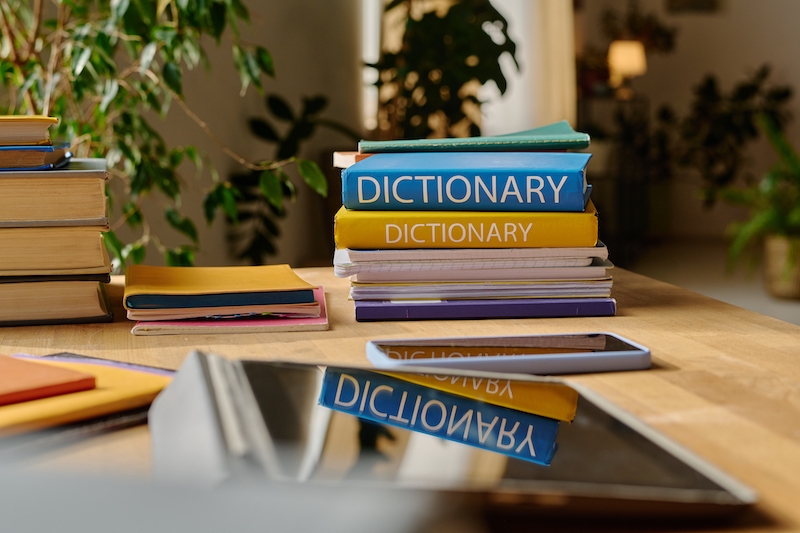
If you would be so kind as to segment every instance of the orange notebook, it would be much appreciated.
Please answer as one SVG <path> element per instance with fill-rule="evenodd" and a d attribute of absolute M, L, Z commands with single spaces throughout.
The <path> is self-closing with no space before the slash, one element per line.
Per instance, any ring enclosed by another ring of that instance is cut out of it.
<path fill-rule="evenodd" d="M 73 370 L 0 355 L 0 406 L 75 392 L 95 389 L 95 376 Z"/>

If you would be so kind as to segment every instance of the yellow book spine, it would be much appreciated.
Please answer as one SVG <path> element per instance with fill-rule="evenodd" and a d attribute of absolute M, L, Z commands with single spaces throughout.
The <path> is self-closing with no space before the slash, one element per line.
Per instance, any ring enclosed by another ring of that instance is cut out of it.
<path fill-rule="evenodd" d="M 342 208 L 335 217 L 335 240 L 338 248 L 369 249 L 458 248 L 514 248 L 595 246 L 598 236 L 598 221 L 595 206 L 589 201 L 584 212 L 577 213 L 563 212 L 496 212 L 416 211 L 353 211 Z"/>
<path fill-rule="evenodd" d="M 493 379 L 473 377 L 385 372 L 378 372 L 386 375 L 409 382 L 461 396 L 520 411 L 569 422 L 573 420 L 576 413 L 578 397 L 577 391 L 564 384 L 548 382 L 531 382 L 506 379 Z"/>

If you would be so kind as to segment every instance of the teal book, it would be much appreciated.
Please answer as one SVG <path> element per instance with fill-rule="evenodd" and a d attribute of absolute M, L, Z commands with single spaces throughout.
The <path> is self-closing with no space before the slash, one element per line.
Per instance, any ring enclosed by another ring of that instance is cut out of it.
<path fill-rule="evenodd" d="M 397 152 L 419 152 L 424 151 L 431 152 L 454 151 L 544 151 L 585 149 L 589 146 L 590 138 L 588 134 L 575 131 L 567 121 L 562 121 L 534 129 L 503 135 L 460 138 L 398 140 L 376 141 L 362 140 L 359 144 L 359 152 L 364 153 Z"/>
<path fill-rule="evenodd" d="M 590 190 L 586 180 L 586 167 L 591 155 L 586 153 L 550 152 L 414 152 L 408 153 L 379 153 L 358 162 L 342 171 L 342 200 L 345 208 L 352 210 L 431 211 L 535 211 L 580 212 L 584 210 Z"/>
<path fill-rule="evenodd" d="M 375 422 L 437 437 L 543 465 L 549 465 L 556 450 L 556 438 L 559 426 L 558 420 L 504 407 L 468 397 L 449 393 L 382 374 L 356 369 L 329 368 L 325 372 L 319 402 L 322 406 Z"/>

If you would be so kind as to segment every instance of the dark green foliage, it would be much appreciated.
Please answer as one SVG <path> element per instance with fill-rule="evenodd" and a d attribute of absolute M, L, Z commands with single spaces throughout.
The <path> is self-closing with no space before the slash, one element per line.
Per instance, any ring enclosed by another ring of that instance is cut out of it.
<path fill-rule="evenodd" d="M 191 264 L 198 244 L 197 226 L 179 210 L 183 181 L 178 169 L 186 159 L 194 164 L 199 178 L 205 168 L 201 157 L 193 146 L 170 148 L 146 120 L 142 111 L 150 109 L 164 117 L 176 101 L 201 127 L 205 127 L 183 100 L 184 72 L 209 63 L 202 46 L 203 36 L 211 36 L 221 46 L 223 33 L 229 32 L 235 66 L 240 74 L 243 94 L 250 84 L 261 90 L 263 75 L 275 76 L 273 58 L 265 48 L 244 43 L 239 37 L 239 24 L 250 22 L 248 12 L 241 0 L 116 0 L 97 2 L 93 0 L 65 0 L 43 7 L 44 0 L 12 0 L 0 2 L 0 81 L 4 88 L 0 114 L 46 114 L 60 118 L 59 125 L 50 129 L 53 138 L 73 141 L 73 152 L 79 157 L 106 157 L 113 178 L 122 180 L 124 191 L 119 203 L 109 196 L 113 229 L 127 224 L 139 237 L 127 245 L 112 231 L 105 240 L 117 268 L 144 260 L 147 245 L 154 245 L 169 264 Z M 203 203 L 205 218 L 210 222 L 219 208 L 231 219 L 236 219 L 238 190 L 229 183 L 220 182 L 211 168 L 214 183 Z M 141 208 L 145 201 L 154 201 L 161 206 L 168 224 L 189 242 L 171 249 L 163 244 L 151 231 Z M 288 164 L 280 161 L 257 165 L 244 162 L 249 168 L 260 169 Z M 108 194 L 123 187 L 108 187 Z"/>
<path fill-rule="evenodd" d="M 647 52 L 657 52 L 666 53 L 671 51 L 674 47 L 675 42 L 676 28 L 667 26 L 660 21 L 656 15 L 642 12 L 636 0 L 631 0 L 624 16 L 613 10 L 605 10 L 602 17 L 602 25 L 604 34 L 610 41 L 619 40 L 637 40 L 642 42 Z"/>
<path fill-rule="evenodd" d="M 275 253 L 274 239 L 281 234 L 276 220 L 285 215 L 284 198 L 294 202 L 297 193 L 292 181 L 283 169 L 283 164 L 272 164 L 263 169 L 231 176 L 231 191 L 235 193 L 236 213 L 226 211 L 226 216 L 232 224 L 231 236 L 238 258 L 247 260 L 254 264 L 264 264 L 266 256 Z M 302 143 L 311 137 L 319 126 L 336 130 L 357 141 L 361 136 L 345 126 L 319 116 L 327 106 L 327 99 L 321 95 L 302 99 L 301 112 L 295 113 L 287 102 L 276 94 L 266 96 L 265 103 L 268 111 L 282 125 L 277 127 L 267 118 L 251 117 L 248 122 L 251 132 L 260 139 L 275 146 L 275 159 L 296 164 L 299 175 L 310 188 L 323 197 L 327 196 L 328 183 L 324 174 L 315 162 L 297 157 Z"/>
<path fill-rule="evenodd" d="M 424 13 L 419 19 L 407 15 L 401 50 L 395 53 L 384 53 L 377 63 L 369 65 L 379 70 L 377 85 L 381 92 L 381 109 L 379 115 L 380 136 L 391 138 L 426 138 L 433 135 L 443 137 L 480 135 L 480 128 L 478 123 L 481 103 L 474 94 L 463 89 L 468 83 L 477 81 L 481 85 L 494 80 L 502 95 L 508 86 L 499 64 L 499 57 L 505 53 L 510 53 L 516 65 L 515 44 L 508 35 L 507 21 L 493 7 L 488 0 L 461 0 L 450 7 L 442 18 L 435 12 Z M 386 7 L 386 11 L 403 8 L 411 11 L 413 0 L 395 0 Z"/>

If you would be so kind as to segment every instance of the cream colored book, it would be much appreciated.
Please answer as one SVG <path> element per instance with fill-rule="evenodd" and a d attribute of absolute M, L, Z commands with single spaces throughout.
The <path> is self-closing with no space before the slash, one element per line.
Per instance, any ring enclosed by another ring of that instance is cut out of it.
<path fill-rule="evenodd" d="M 108 226 L 68 226 L 66 227 L 40 227 L 0 228 L 0 276 L 25 275 L 53 275 L 107 273 L 112 270 L 104 244 L 102 232 L 108 230 Z"/>
<path fill-rule="evenodd" d="M 92 159 L 73 159 L 65 169 L 38 171 L 8 171 L 0 173 L 0 227 L 51 226 L 76 225 L 107 225 L 107 214 L 105 188 L 108 177 L 105 160 L 101 158 Z"/>
<path fill-rule="evenodd" d="M 45 145 L 50 144 L 50 137 L 48 131 L 49 127 L 58 123 L 58 118 L 39 115 L 0 115 L 0 145 Z"/>
<path fill-rule="evenodd" d="M 101 322 L 109 322 L 112 318 L 111 309 L 106 297 L 103 284 L 95 281 L 54 281 L 0 283 L 0 326 Z"/>

